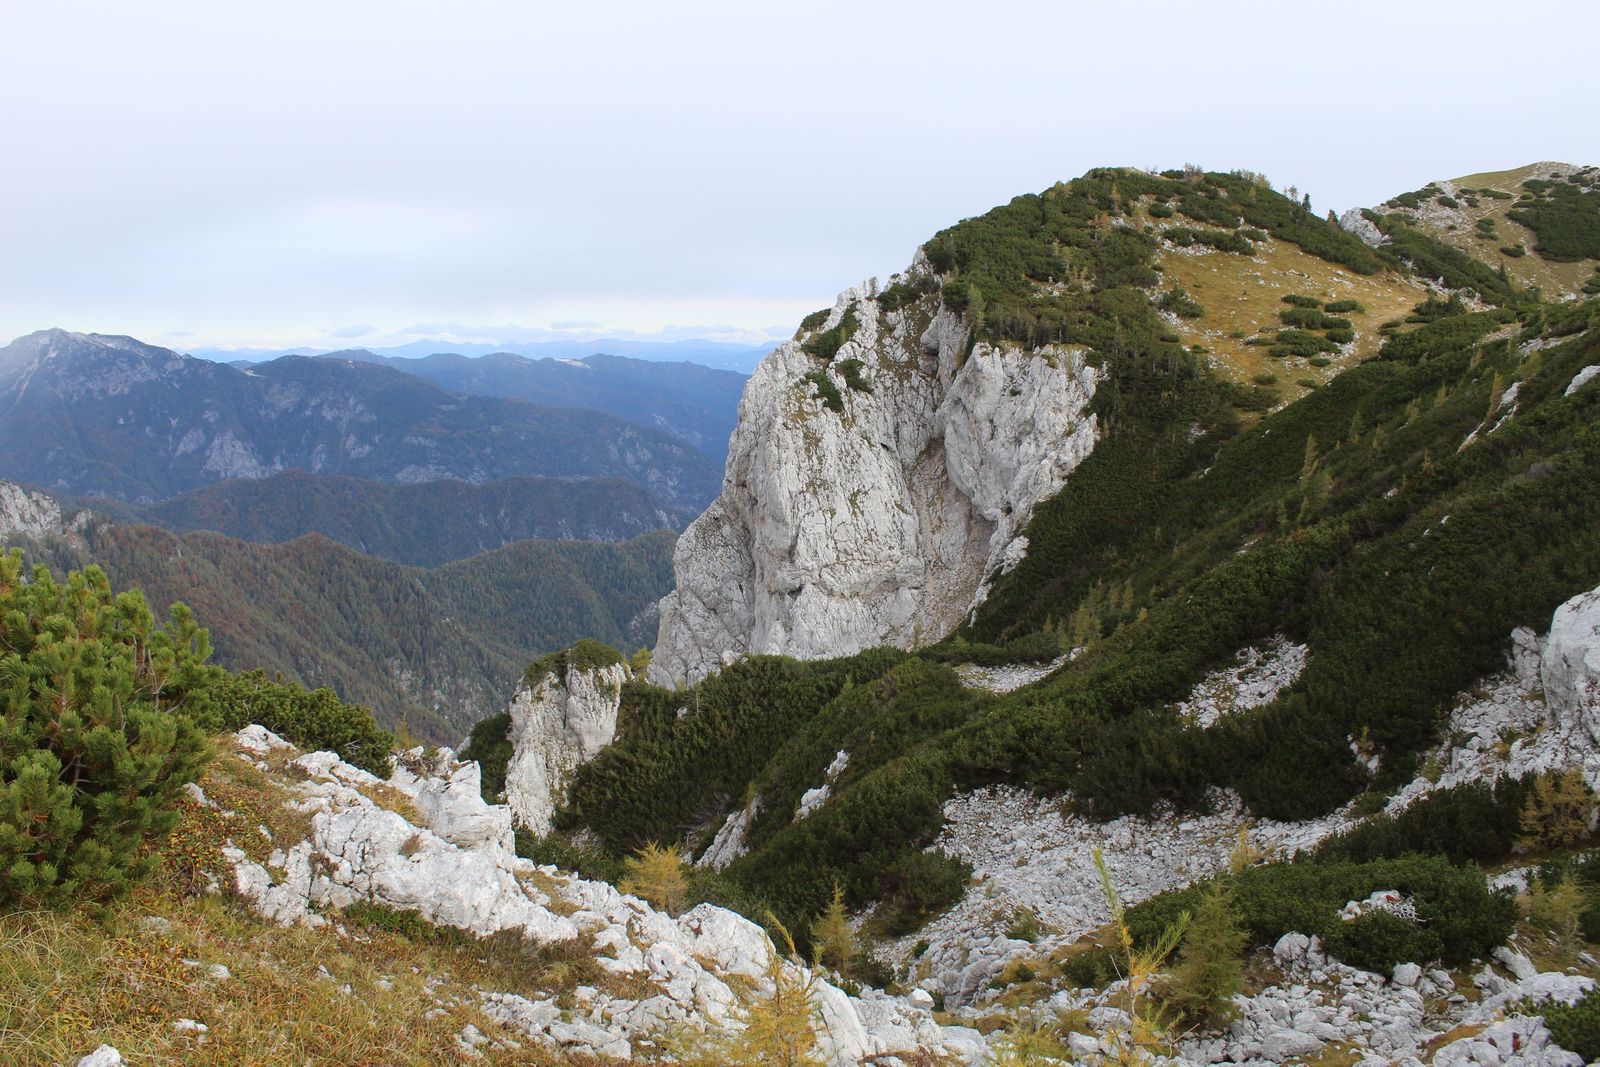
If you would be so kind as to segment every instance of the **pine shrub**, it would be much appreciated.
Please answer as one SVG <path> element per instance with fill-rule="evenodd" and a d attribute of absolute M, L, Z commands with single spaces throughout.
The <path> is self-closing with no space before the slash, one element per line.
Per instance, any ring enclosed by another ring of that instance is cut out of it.
<path fill-rule="evenodd" d="M 205 714 L 222 671 L 205 663 L 210 651 L 207 636 L 184 606 L 175 604 L 167 627 L 159 628 L 139 592 L 114 593 L 99 567 L 70 573 L 58 584 L 42 566 L 25 580 L 20 551 L 0 557 L 0 794 L 0 904 L 28 898 L 51 903 L 116 896 L 153 871 L 157 859 L 140 847 L 174 828 L 182 787 L 200 776 L 208 756 L 204 733 L 194 719 Z"/>

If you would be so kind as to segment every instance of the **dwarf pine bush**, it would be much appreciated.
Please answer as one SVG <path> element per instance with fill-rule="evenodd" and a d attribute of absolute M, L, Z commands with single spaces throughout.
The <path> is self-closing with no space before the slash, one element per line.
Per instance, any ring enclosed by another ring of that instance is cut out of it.
<path fill-rule="evenodd" d="M 139 592 L 113 593 L 106 575 L 97 566 L 71 573 L 58 584 L 43 566 L 24 579 L 21 552 L 0 556 L 0 904 L 25 898 L 50 902 L 115 896 L 149 873 L 156 862 L 140 845 L 171 830 L 177 819 L 176 803 L 183 786 L 200 776 L 209 750 L 196 718 L 206 711 L 222 671 L 205 663 L 210 651 L 207 635 L 184 606 L 175 604 L 167 628 L 159 628 Z"/>

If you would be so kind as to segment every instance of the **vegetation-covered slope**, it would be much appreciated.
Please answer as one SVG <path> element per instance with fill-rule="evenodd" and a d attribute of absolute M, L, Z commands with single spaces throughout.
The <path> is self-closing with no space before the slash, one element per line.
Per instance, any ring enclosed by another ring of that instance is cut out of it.
<path fill-rule="evenodd" d="M 579 772 L 566 825 L 591 827 L 614 852 L 681 837 L 703 844 L 728 810 L 756 800 L 747 855 L 725 871 L 726 893 L 762 899 L 794 921 L 821 911 L 835 877 L 856 907 L 887 898 L 882 924 L 900 930 L 966 887 L 960 868 L 922 850 L 940 826 L 942 804 L 956 788 L 1004 781 L 1069 792 L 1078 809 L 1098 815 L 1205 806 L 1210 787 L 1233 787 L 1258 815 L 1306 817 L 1408 780 L 1450 697 L 1502 663 L 1513 626 L 1545 624 L 1556 604 L 1600 581 L 1600 389 L 1565 392 L 1579 370 L 1600 361 L 1600 303 L 1553 306 L 1473 260 L 1458 264 L 1450 277 L 1477 288 L 1463 300 L 1428 297 L 1386 330 L 1382 351 L 1286 406 L 1271 387 L 1249 387 L 1185 343 L 1162 314 L 1164 264 L 1184 239 L 1224 248 L 1286 245 L 1359 278 L 1393 275 L 1399 293 L 1411 261 L 1447 248 L 1423 235 L 1378 251 L 1249 176 L 1100 171 L 943 231 L 926 245 L 939 285 L 890 287 L 889 299 L 938 301 L 968 313 L 978 335 L 997 341 L 1086 343 L 1105 374 L 1095 400 L 1105 439 L 1029 526 L 1030 551 L 960 634 L 911 656 L 884 652 L 810 665 L 754 657 L 683 693 L 630 686 L 621 741 Z M 1207 729 L 1184 722 L 1172 707 L 1209 668 L 1277 632 L 1310 645 L 1306 673 L 1276 701 Z M 941 660 L 1049 657 L 1072 645 L 1085 650 L 1045 682 L 1000 698 L 965 690 Z M 1348 356 L 1326 294 L 1297 295 L 1261 349 L 1290 366 L 1326 345 Z M 799 794 L 820 784 L 838 750 L 852 753 L 823 806 L 795 822 Z M 1165 210 L 1191 233 L 1158 232 Z M 1352 744 L 1379 759 L 1373 772 L 1353 757 Z"/>
<path fill-rule="evenodd" d="M 1504 171 L 1483 173 L 1435 183 L 1391 199 L 1365 215 L 1387 231 L 1401 223 L 1465 254 L 1522 287 L 1538 287 L 1549 299 L 1600 293 L 1600 169 L 1555 163 L 1539 163 Z"/>
<path fill-rule="evenodd" d="M 682 529 L 689 515 L 662 506 L 637 484 L 619 479 L 512 478 L 476 485 L 455 479 L 401 486 L 294 470 L 260 479 L 237 479 L 205 486 L 144 507 L 97 499 L 83 501 L 86 506 L 181 533 L 207 529 L 247 541 L 277 543 L 317 532 L 365 554 L 421 566 L 435 566 L 527 539 L 620 541 L 664 528 Z"/>
<path fill-rule="evenodd" d="M 95 523 L 74 544 L 58 538 L 37 551 L 59 571 L 96 561 L 118 586 L 141 587 L 159 612 L 175 601 L 186 602 L 208 621 L 218 661 L 235 670 L 265 669 L 307 686 L 327 686 L 349 701 L 368 706 L 385 726 L 405 724 L 421 739 L 456 744 L 475 721 L 501 710 L 530 658 L 589 636 L 631 648 L 647 640 L 655 602 L 671 583 L 670 557 L 675 535 L 666 530 L 620 543 L 525 541 L 428 570 L 363 555 L 316 534 L 276 545 L 259 545 L 212 533 L 177 535 L 148 526 Z"/>

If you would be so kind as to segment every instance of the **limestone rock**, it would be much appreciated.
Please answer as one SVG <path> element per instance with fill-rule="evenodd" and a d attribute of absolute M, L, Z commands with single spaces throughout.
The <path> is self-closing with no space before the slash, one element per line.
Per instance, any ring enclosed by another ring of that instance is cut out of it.
<path fill-rule="evenodd" d="M 102 1044 L 91 1053 L 79 1059 L 76 1067 L 124 1067 L 126 1061 L 115 1047 L 108 1044 Z"/>
<path fill-rule="evenodd" d="M 730 813 L 711 843 L 695 861 L 696 866 L 709 867 L 721 871 L 747 851 L 746 835 L 759 811 L 759 797 L 755 797 L 743 808 Z"/>
<path fill-rule="evenodd" d="M 651 669 L 653 680 L 666 685 L 698 679 L 743 653 L 780 653 L 805 658 L 841 655 L 886 643 L 905 647 L 944 636 L 982 600 L 990 575 L 1016 565 L 1027 543 L 1019 536 L 1037 503 L 1055 493 L 1096 443 L 1096 419 L 1087 411 L 1098 378 L 1081 349 L 1053 345 L 1033 352 L 979 343 L 968 349 L 968 325 L 930 298 L 888 311 L 865 285 L 843 292 L 820 330 L 835 329 L 850 315 L 859 325 L 830 361 L 808 354 L 798 341 L 785 342 L 764 360 L 746 386 L 719 498 L 682 534 L 675 552 L 676 589 L 661 602 L 660 632 Z M 839 392 L 835 411 L 815 393 L 818 374 Z M 912 274 L 927 273 L 920 259 Z"/>
<path fill-rule="evenodd" d="M 1359 208 L 1353 208 L 1344 212 L 1339 218 L 1340 227 L 1357 237 L 1370 246 L 1377 247 L 1387 242 L 1388 238 L 1383 234 L 1376 225 L 1364 216 Z"/>
<path fill-rule="evenodd" d="M 1600 376 L 1600 364 L 1586 366 L 1576 373 L 1563 393 L 1563 397 L 1570 397 L 1589 382 Z"/>
<path fill-rule="evenodd" d="M 87 510 L 67 514 L 56 499 L 46 494 L 26 489 L 12 482 L 0 481 L 0 538 L 39 537 L 54 534 L 72 534 L 81 530 L 91 517 Z"/>
<path fill-rule="evenodd" d="M 1600 587 L 1574 597 L 1563 604 L 1554 613 L 1541 664 L 1541 674 L 1546 700 L 1560 723 L 1570 730 L 1582 726 L 1592 738 L 1600 742 Z"/>
<path fill-rule="evenodd" d="M 404 754 L 398 762 L 393 777 L 412 792 L 414 802 L 434 833 L 452 844 L 465 848 L 492 846 L 511 853 L 515 845 L 510 808 L 498 805 L 488 805 L 482 800 L 480 767 L 475 761 L 457 762 L 451 749 L 440 748 L 426 758 L 420 748 Z"/>
<path fill-rule="evenodd" d="M 626 665 L 620 663 L 597 667 L 559 666 L 525 682 L 516 693 L 510 708 L 513 753 L 506 770 L 506 798 L 518 824 L 541 836 L 549 833 L 554 809 L 565 800 L 565 792 L 575 769 L 598 754 L 614 738 L 622 686 L 629 676 Z"/>

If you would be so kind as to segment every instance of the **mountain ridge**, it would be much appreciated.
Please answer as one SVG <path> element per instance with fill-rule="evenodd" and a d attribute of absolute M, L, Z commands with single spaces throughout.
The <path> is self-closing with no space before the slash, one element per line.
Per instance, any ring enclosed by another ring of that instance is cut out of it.
<path fill-rule="evenodd" d="M 318 354 L 315 358 L 369 361 L 425 379 L 456 393 L 517 399 L 547 406 L 592 408 L 659 429 L 685 440 L 721 463 L 726 457 L 726 445 L 734 427 L 746 376 L 729 371 L 711 369 L 692 362 L 649 361 L 602 353 L 574 359 L 551 357 L 536 359 L 510 352 L 495 352 L 475 357 L 445 352 L 410 358 L 378 355 L 365 349 Z"/>
<path fill-rule="evenodd" d="M 513 476 L 624 477 L 643 485 L 670 506 L 695 508 L 715 491 L 720 472 L 701 452 L 669 435 L 600 412 L 542 407 L 510 399 L 458 396 L 422 379 L 374 364 L 293 357 L 241 371 L 130 340 L 113 344 L 100 336 L 41 330 L 0 350 L 0 476 L 75 494 L 150 501 L 227 478 L 258 477 L 291 467 L 402 483 L 453 477 L 477 483 Z"/>

